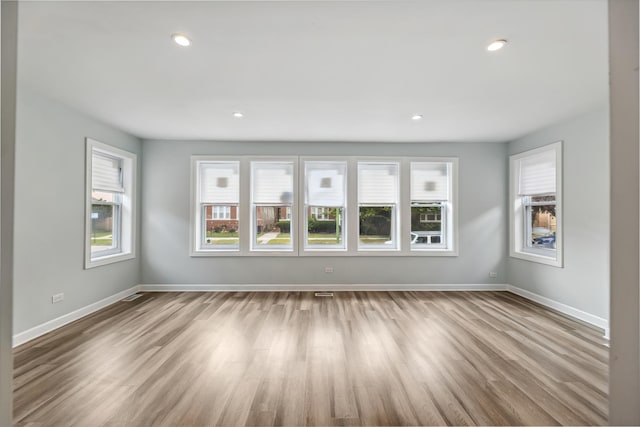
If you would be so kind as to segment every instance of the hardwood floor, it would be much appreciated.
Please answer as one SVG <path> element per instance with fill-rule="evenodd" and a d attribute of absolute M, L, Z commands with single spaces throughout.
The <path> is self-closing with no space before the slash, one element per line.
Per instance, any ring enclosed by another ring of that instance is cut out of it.
<path fill-rule="evenodd" d="M 607 424 L 608 350 L 600 333 L 507 292 L 336 292 L 334 298 L 319 298 L 308 292 L 274 293 L 148 293 L 133 302 L 121 302 L 15 349 L 15 424 L 21 426 L 117 426 L 312 425 L 335 426 L 378 425 L 517 425 L 521 424 L 558 425 Z"/>

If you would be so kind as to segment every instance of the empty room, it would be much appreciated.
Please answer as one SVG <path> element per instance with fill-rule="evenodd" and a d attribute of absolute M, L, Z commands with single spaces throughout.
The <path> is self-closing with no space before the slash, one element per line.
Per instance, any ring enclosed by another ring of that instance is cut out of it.
<path fill-rule="evenodd" d="M 429 0 L 419 1 L 2 1 L 2 162 L 0 170 L 0 426 L 218 426 L 635 425 L 640 423 L 638 92 L 638 2 L 633 0 Z"/>

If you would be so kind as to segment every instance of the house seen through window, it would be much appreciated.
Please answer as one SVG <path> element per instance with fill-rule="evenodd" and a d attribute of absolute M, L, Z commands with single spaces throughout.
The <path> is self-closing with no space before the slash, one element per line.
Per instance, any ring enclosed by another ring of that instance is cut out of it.
<path fill-rule="evenodd" d="M 418 255 L 457 256 L 457 212 L 455 192 L 457 169 L 457 158 L 306 157 L 192 156 L 192 201 L 191 244 L 192 256 L 255 256 L 328 255 L 333 254 L 380 256 Z"/>

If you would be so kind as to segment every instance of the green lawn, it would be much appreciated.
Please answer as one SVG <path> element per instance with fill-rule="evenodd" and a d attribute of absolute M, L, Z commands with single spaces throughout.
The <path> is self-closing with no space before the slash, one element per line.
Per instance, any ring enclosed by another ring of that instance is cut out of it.
<path fill-rule="evenodd" d="M 291 242 L 291 237 L 290 233 L 278 233 L 276 237 L 272 239 L 265 243 L 261 243 L 261 239 L 266 233 L 262 233 L 257 236 L 257 244 L 260 245 L 266 244 L 271 245 L 283 245 L 290 244 Z"/>
<path fill-rule="evenodd" d="M 237 245 L 239 242 L 238 233 L 237 231 L 231 232 L 219 232 L 207 231 L 206 236 L 207 244 L 214 245 Z"/>
<path fill-rule="evenodd" d="M 207 231 L 206 237 L 209 238 L 227 238 L 238 237 L 238 233 L 237 231 L 231 232 L 217 232 Z"/>
<path fill-rule="evenodd" d="M 387 241 L 391 240 L 391 236 L 369 235 L 360 235 L 359 237 L 360 243 L 365 245 L 368 244 L 374 244 L 376 245 L 383 244 Z"/>
<path fill-rule="evenodd" d="M 335 244 L 333 245 L 341 243 L 341 238 L 334 233 L 310 233 L 308 236 L 308 244 L 312 245 Z"/>
<path fill-rule="evenodd" d="M 271 239 L 267 244 L 271 245 L 275 245 L 290 244 L 291 242 L 290 238 L 274 238 L 276 239 Z"/>
<path fill-rule="evenodd" d="M 102 232 L 95 232 L 91 234 L 91 246 L 112 246 L 113 243 L 112 232 L 108 231 Z"/>

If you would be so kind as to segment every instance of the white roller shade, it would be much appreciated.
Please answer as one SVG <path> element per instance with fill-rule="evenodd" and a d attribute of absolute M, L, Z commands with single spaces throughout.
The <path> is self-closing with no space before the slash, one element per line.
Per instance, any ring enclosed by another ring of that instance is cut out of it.
<path fill-rule="evenodd" d="M 208 162 L 199 164 L 200 186 L 200 202 L 205 203 L 232 204 L 238 204 L 240 192 L 239 187 L 239 162 L 235 161 L 231 162 Z"/>
<path fill-rule="evenodd" d="M 450 171 L 450 164 L 445 162 L 411 162 L 411 201 L 445 201 L 449 199 Z"/>
<path fill-rule="evenodd" d="M 358 163 L 358 200 L 359 204 L 382 205 L 394 204 L 398 202 L 398 175 L 399 167 L 397 163 Z"/>
<path fill-rule="evenodd" d="M 346 162 L 320 162 L 310 161 L 305 163 L 306 193 L 306 204 L 310 206 L 331 207 L 341 207 L 345 206 L 346 198 L 345 184 Z"/>
<path fill-rule="evenodd" d="M 556 193 L 556 154 L 555 150 L 549 150 L 541 153 L 520 159 L 519 164 L 519 195 L 531 195 L 552 193 Z"/>
<path fill-rule="evenodd" d="M 267 204 L 280 205 L 293 203 L 293 171 L 294 167 L 292 162 L 252 162 L 252 202 L 258 204 Z"/>
<path fill-rule="evenodd" d="M 124 192 L 122 172 L 122 160 L 93 150 L 92 157 L 92 190 L 114 192 Z"/>

